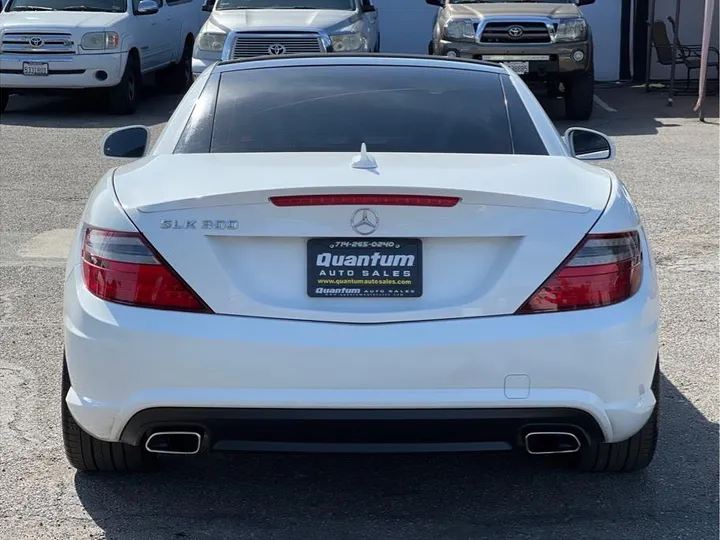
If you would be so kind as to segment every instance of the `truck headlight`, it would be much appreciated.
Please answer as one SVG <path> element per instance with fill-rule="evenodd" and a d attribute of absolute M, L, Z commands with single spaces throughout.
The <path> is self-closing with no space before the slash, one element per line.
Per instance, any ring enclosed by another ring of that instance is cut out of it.
<path fill-rule="evenodd" d="M 585 38 L 587 30 L 587 24 L 584 19 L 578 18 L 580 19 L 565 19 L 559 21 L 556 33 L 556 42 L 565 42 L 578 41 Z"/>
<path fill-rule="evenodd" d="M 346 33 L 344 34 L 338 34 L 330 36 L 333 51 L 338 52 L 344 52 L 367 51 L 367 41 L 362 34 L 356 33 Z"/>
<path fill-rule="evenodd" d="M 81 47 L 85 50 L 101 50 L 114 49 L 118 48 L 120 42 L 119 33 L 110 31 L 112 32 L 93 32 L 84 34 L 81 39 Z"/>
<path fill-rule="evenodd" d="M 226 34 L 220 33 L 209 33 L 201 33 L 196 42 L 196 48 L 202 51 L 219 53 L 223 51 L 226 39 Z"/>
<path fill-rule="evenodd" d="M 475 31 L 474 22 L 470 19 L 453 19 L 448 21 L 445 27 L 445 37 L 450 40 L 466 40 L 473 41 L 475 38 Z"/>

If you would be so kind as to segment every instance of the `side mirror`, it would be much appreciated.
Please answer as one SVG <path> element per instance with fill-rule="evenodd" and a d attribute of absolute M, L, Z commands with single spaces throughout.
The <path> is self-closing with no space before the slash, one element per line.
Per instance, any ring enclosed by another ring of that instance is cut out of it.
<path fill-rule="evenodd" d="M 361 10 L 364 13 L 373 13 L 377 11 L 376 7 L 373 5 L 366 4 L 362 5 Z"/>
<path fill-rule="evenodd" d="M 443 7 L 443 0 L 425 0 L 427 4 L 440 7 Z"/>
<path fill-rule="evenodd" d="M 605 135 L 597 131 L 585 128 L 574 127 L 567 130 L 564 136 L 566 142 L 573 156 L 579 160 L 590 161 L 595 161 L 612 160 L 615 156 L 615 147 L 613 142 Z"/>
<path fill-rule="evenodd" d="M 580 6 L 588 5 L 596 3 L 595 2 L 595 0 L 577 0 L 577 5 Z"/>
<path fill-rule="evenodd" d="M 159 10 L 159 4 L 154 0 L 141 0 L 139 3 L 136 11 L 138 15 L 145 15 L 157 13 Z"/>
<path fill-rule="evenodd" d="M 117 129 L 112 131 L 105 135 L 102 141 L 102 155 L 109 158 L 132 159 L 140 158 L 144 156 L 150 139 L 150 132 L 147 127 L 137 125 Z"/>
<path fill-rule="evenodd" d="M 202 11 L 208 12 L 212 12 L 215 4 L 215 0 L 205 0 L 202 5 Z"/>

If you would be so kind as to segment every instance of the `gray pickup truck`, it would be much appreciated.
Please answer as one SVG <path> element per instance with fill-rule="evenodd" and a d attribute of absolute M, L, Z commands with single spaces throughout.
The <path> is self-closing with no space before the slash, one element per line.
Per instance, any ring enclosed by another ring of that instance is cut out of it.
<path fill-rule="evenodd" d="M 346 52 L 376 52 L 380 51 L 379 14 L 372 0 L 206 0 L 203 9 L 211 12 L 197 39 L 193 53 L 192 68 L 195 78 L 215 61 L 270 55 Z"/>
<path fill-rule="evenodd" d="M 432 40 L 429 45 L 429 54 L 476 59 L 504 63 L 529 83 L 544 82 L 551 96 L 564 95 L 566 118 L 573 120 L 588 120 L 592 114 L 594 94 L 594 66 L 592 32 L 578 6 L 592 4 L 596 0 L 425 0 L 428 4 L 440 7 L 435 18 Z"/>

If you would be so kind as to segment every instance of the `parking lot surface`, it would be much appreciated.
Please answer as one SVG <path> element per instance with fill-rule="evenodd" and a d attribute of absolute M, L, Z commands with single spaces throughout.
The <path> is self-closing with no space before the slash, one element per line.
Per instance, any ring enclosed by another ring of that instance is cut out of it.
<path fill-rule="evenodd" d="M 665 106 L 665 95 L 628 88 L 602 88 L 596 116 L 587 125 L 615 137 L 619 158 L 608 166 L 626 183 L 642 215 L 657 259 L 662 299 L 662 402 L 659 452 L 650 468 L 636 475 L 582 475 L 562 469 L 550 460 L 534 460 L 524 456 L 436 455 L 432 456 L 210 455 L 196 459 L 164 459 L 158 471 L 133 477 L 76 473 L 64 459 L 60 433 L 60 395 L 62 279 L 69 240 L 92 186 L 113 163 L 99 159 L 101 136 L 112 127 L 140 123 L 151 126 L 156 137 L 177 101 L 162 95 L 149 95 L 134 117 L 110 117 L 81 102 L 15 97 L 0 121 L 0 539 L 174 539 L 178 538 L 435 540 L 492 538 L 683 539 L 718 539 L 718 129 L 717 98 L 707 111 L 708 123 L 698 123 L 690 98 L 678 98 L 673 109 Z M 560 104 L 546 103 L 552 117 L 559 117 Z M 559 118 L 558 129 L 568 126 Z"/>

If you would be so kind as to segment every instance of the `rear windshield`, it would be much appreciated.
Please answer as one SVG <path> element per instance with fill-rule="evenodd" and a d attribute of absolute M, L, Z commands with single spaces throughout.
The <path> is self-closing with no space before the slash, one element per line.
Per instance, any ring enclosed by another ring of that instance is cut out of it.
<path fill-rule="evenodd" d="M 357 152 L 364 142 L 372 152 L 501 154 L 515 153 L 504 92 L 500 74 L 457 69 L 396 66 L 356 66 L 305 66 L 242 70 L 223 73 L 219 81 L 214 120 L 209 137 L 209 151 L 214 153 L 277 152 Z M 185 142 L 183 151 L 199 151 L 196 145 Z M 546 153 L 544 146 L 535 144 L 533 153 Z"/>

